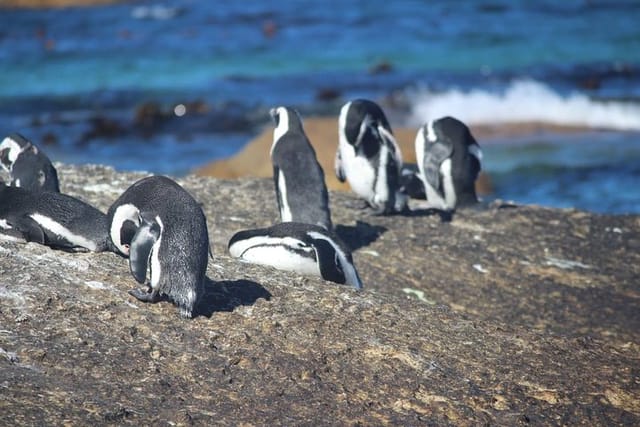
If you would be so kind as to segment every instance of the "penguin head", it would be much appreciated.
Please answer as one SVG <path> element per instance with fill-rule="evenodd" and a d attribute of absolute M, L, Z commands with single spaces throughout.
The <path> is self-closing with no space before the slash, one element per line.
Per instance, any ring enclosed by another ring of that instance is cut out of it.
<path fill-rule="evenodd" d="M 363 287 L 362 282 L 355 268 L 351 254 L 343 243 L 339 243 L 337 238 L 333 238 L 322 232 L 313 230 L 306 233 L 315 249 L 321 275 L 325 280 L 329 280 L 337 283 L 350 285 L 359 290 Z"/>
<path fill-rule="evenodd" d="M 59 184 L 57 172 L 47 157 L 34 146 L 31 145 L 23 150 L 13 164 L 11 172 L 12 181 L 12 185 L 25 188 L 34 191 L 38 191 L 42 190 L 47 191 L 59 192 Z"/>
<path fill-rule="evenodd" d="M 275 107 L 270 110 L 270 115 L 275 125 L 274 134 L 274 140 L 273 144 L 274 146 L 281 137 L 286 133 L 290 131 L 303 132 L 302 120 L 298 112 L 294 108 L 283 106 Z M 273 145 L 272 150 L 273 152 Z"/>
<path fill-rule="evenodd" d="M 431 129 L 437 140 L 445 140 L 456 141 L 465 145 L 469 145 L 476 142 L 469 129 L 462 121 L 450 116 L 447 116 L 430 122 Z"/>
<path fill-rule="evenodd" d="M 131 243 L 142 221 L 140 215 L 138 208 L 131 204 L 124 204 L 117 207 L 113 213 L 110 229 L 110 237 L 113 244 L 118 251 L 125 256 L 129 256 L 130 252 Z"/>
<path fill-rule="evenodd" d="M 370 159 L 378 153 L 380 145 L 385 143 L 385 139 L 388 135 L 392 135 L 392 131 L 388 121 L 383 111 L 378 104 L 372 101 L 364 99 L 356 99 L 345 104 L 341 109 L 339 119 L 339 124 L 340 138 L 352 146 L 359 152 Z"/>
<path fill-rule="evenodd" d="M 25 147 L 32 144 L 25 137 L 17 133 L 13 133 L 5 138 L 0 145 L 0 164 L 6 171 L 10 173 L 14 163 Z"/>

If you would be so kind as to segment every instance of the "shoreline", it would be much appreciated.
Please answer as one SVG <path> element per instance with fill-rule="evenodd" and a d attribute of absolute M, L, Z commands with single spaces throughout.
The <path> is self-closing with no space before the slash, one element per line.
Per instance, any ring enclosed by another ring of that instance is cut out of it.
<path fill-rule="evenodd" d="M 246 177 L 270 178 L 273 172 L 269 153 L 273 138 L 273 127 L 267 124 L 260 133 L 235 154 L 229 157 L 212 161 L 194 169 L 192 173 L 199 176 L 206 176 L 224 179 L 234 179 Z M 578 126 L 569 126 L 535 122 L 468 126 L 481 147 L 496 144 L 508 144 L 511 138 L 515 144 L 521 139 L 551 134 L 570 135 L 585 132 L 599 132 L 603 130 Z M 338 181 L 333 171 L 335 154 L 338 141 L 337 130 L 337 117 L 310 117 L 303 120 L 304 129 L 316 152 L 317 158 L 323 169 L 327 186 L 329 190 L 349 191 L 349 185 Z M 397 126 L 392 128 L 403 156 L 403 161 L 407 163 L 416 163 L 414 144 L 417 128 Z M 481 194 L 490 194 L 492 191 L 489 176 L 482 172 L 477 183 L 477 191 Z"/>

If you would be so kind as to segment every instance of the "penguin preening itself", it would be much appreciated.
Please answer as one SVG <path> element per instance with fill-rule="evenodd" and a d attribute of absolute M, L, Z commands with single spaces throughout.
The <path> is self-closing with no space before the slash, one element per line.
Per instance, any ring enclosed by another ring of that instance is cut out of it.
<path fill-rule="evenodd" d="M 15 187 L 0 185 L 0 232 L 6 238 L 17 241 L 35 242 L 55 248 L 70 251 L 81 251 L 85 250 L 97 252 L 114 250 L 109 237 L 109 229 L 107 216 L 99 210 L 84 202 L 71 196 L 59 193 L 46 191 L 36 192 L 20 187 Z"/>
<path fill-rule="evenodd" d="M 292 222 L 284 222 L 262 229 L 243 230 L 237 233 L 229 240 L 228 249 L 231 256 L 252 263 L 269 266 L 279 269 L 296 272 L 305 275 L 317 276 L 336 283 L 350 285 L 357 289 L 362 289 L 362 283 L 353 262 L 351 252 L 336 234 L 317 225 Z"/>
<path fill-rule="evenodd" d="M 206 218 L 199 204 L 189 193 L 173 180 L 163 176 L 151 176 L 142 179 L 130 186 L 113 204 L 108 210 L 109 234 L 114 245 L 123 255 L 128 256 L 131 273 L 139 283 L 145 283 L 148 269 L 150 278 L 147 289 L 135 289 L 128 292 L 140 301 L 154 303 L 166 296 L 178 306 L 182 317 L 193 317 L 195 306 L 203 293 L 207 266 L 210 250 Z"/>
<path fill-rule="evenodd" d="M 400 186 L 402 163 L 402 156 L 387 119 L 382 109 L 374 102 L 362 99 L 358 99 L 347 103 L 341 109 L 339 119 L 339 142 L 335 162 L 335 170 L 337 178 L 342 182 L 348 181 L 353 191 L 369 205 L 378 214 L 386 214 L 404 211 L 407 207 L 407 196 L 400 192 Z"/>
<path fill-rule="evenodd" d="M 427 207 L 445 210 L 453 210 L 457 207 L 470 205 L 478 202 L 475 190 L 475 182 L 481 170 L 482 153 L 480 147 L 466 125 L 458 119 L 447 116 L 427 123 L 418 130 L 415 142 L 416 155 L 421 177 L 425 187 L 427 202 Z"/>
<path fill-rule="evenodd" d="M 332 225 L 329 204 L 329 198 L 322 168 L 317 160 L 315 152 L 304 131 L 302 121 L 297 111 L 292 108 L 280 106 L 269 111 L 275 125 L 273 140 L 270 154 L 273 166 L 273 175 L 281 221 L 286 222 L 292 221 L 319 225 L 328 230 L 332 229 Z"/>
<path fill-rule="evenodd" d="M 59 192 L 59 183 L 56 169 L 47 156 L 27 139 L 18 133 L 14 133 L 6 137 L 0 144 L 0 164 L 11 176 L 11 185 L 17 187 L 22 187 L 32 191 L 37 191 L 41 190 Z"/>

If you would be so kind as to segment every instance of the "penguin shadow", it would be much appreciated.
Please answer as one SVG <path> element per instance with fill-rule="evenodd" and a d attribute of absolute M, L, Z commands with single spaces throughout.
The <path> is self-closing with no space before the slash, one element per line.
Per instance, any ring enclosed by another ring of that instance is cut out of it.
<path fill-rule="evenodd" d="M 452 221 L 455 214 L 455 210 L 445 210 L 434 208 L 419 208 L 409 209 L 397 214 L 401 216 L 412 217 L 438 216 L 443 223 L 447 223 Z"/>
<path fill-rule="evenodd" d="M 194 317 L 199 316 L 204 316 L 210 318 L 215 312 L 230 312 L 240 306 L 253 305 L 258 299 L 263 298 L 268 301 L 272 295 L 261 285 L 255 282 L 248 280 L 222 281 L 215 282 L 207 277 L 205 280 L 205 289 L 204 294 L 196 306 L 194 312 Z"/>
<path fill-rule="evenodd" d="M 387 231 L 387 228 L 382 226 L 373 226 L 363 221 L 357 220 L 355 226 L 348 226 L 340 224 L 334 227 L 334 231 L 351 250 L 353 251 L 369 245 L 379 238 L 383 233 Z"/>

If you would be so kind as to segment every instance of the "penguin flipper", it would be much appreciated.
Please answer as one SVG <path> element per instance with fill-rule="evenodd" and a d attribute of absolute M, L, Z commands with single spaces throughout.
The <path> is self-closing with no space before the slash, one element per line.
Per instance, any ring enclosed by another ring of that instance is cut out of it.
<path fill-rule="evenodd" d="M 163 299 L 157 290 L 150 288 L 146 290 L 136 288 L 127 292 L 133 296 L 140 301 L 148 303 L 155 303 L 160 301 Z"/>
<path fill-rule="evenodd" d="M 144 222 L 138 229 L 131 242 L 129 260 L 130 270 L 135 279 L 140 283 L 145 283 L 148 264 L 152 249 L 160 235 L 160 228 L 158 224 L 154 222 Z"/>
<path fill-rule="evenodd" d="M 424 157 L 424 173 L 426 181 L 435 189 L 440 188 L 440 166 L 446 159 L 450 157 L 453 152 L 453 145 L 450 141 L 436 140 L 438 141 L 426 143 Z"/>
<path fill-rule="evenodd" d="M 36 221 L 28 216 L 23 216 L 14 221 L 10 221 L 12 228 L 4 230 L 4 234 L 23 239 L 27 242 L 33 242 L 46 245 L 47 243 L 45 232 L 41 225 Z"/>

